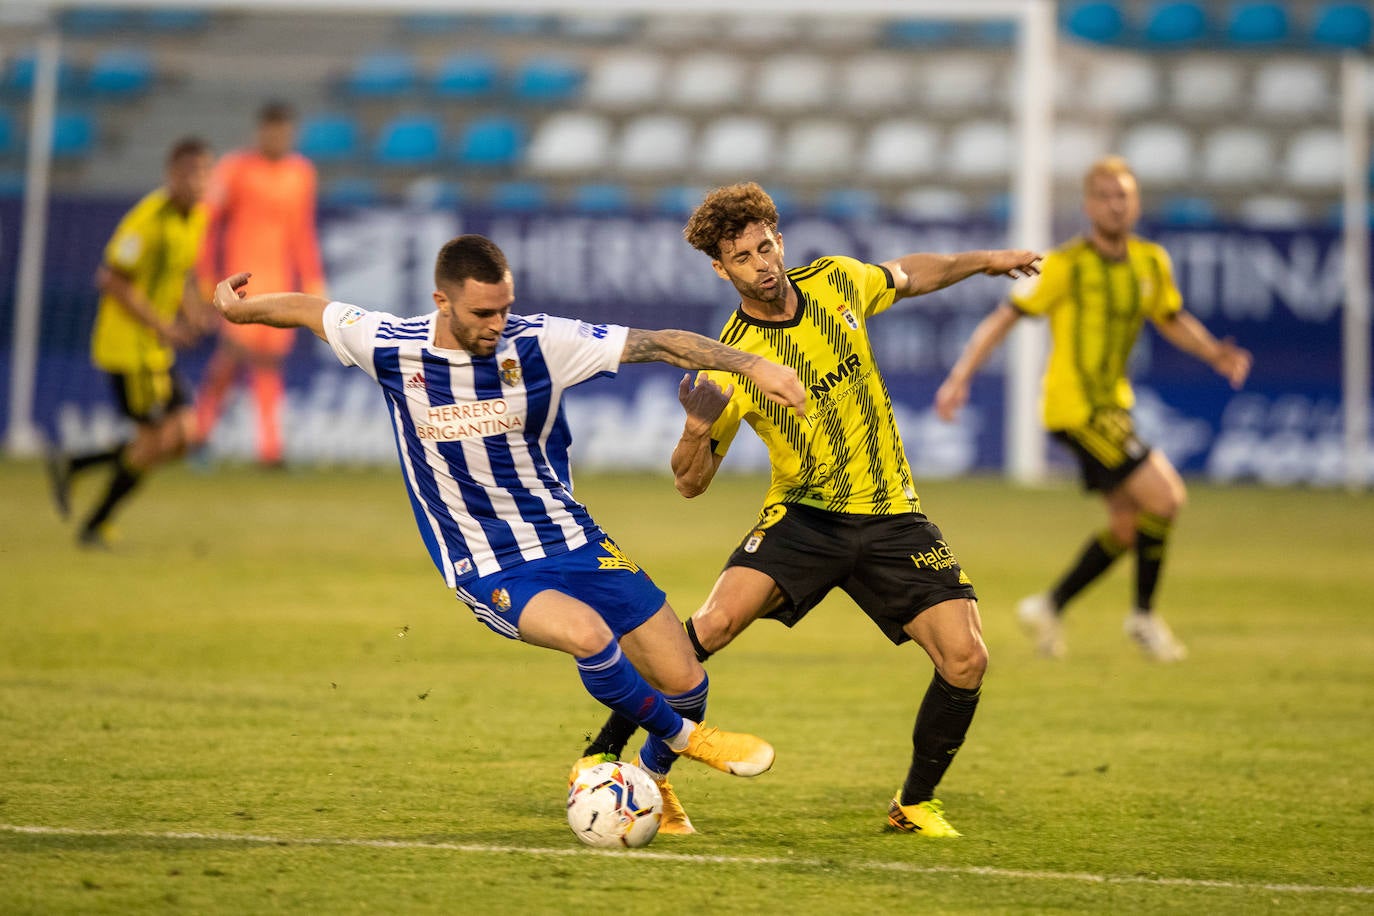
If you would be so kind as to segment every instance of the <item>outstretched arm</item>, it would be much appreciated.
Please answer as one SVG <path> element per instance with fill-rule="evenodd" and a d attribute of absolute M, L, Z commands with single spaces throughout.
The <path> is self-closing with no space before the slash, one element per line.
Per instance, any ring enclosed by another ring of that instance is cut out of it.
<path fill-rule="evenodd" d="M 284 328 L 306 327 L 321 339 L 326 339 L 323 323 L 323 312 L 330 301 L 321 297 L 298 293 L 274 293 L 248 296 L 244 288 L 252 274 L 240 273 L 221 281 L 215 288 L 213 303 L 218 311 L 229 321 L 236 324 L 254 323 Z"/>
<path fill-rule="evenodd" d="M 968 399 L 971 379 L 1004 339 L 1021 315 L 1014 307 L 1004 302 L 978 324 L 960 356 L 937 391 L 935 405 L 938 416 L 945 421 L 952 421 Z"/>
<path fill-rule="evenodd" d="M 754 382 L 768 399 L 793 410 L 804 418 L 806 410 L 806 393 L 794 370 L 695 333 L 677 329 L 656 330 L 629 329 L 621 359 L 622 363 L 650 362 L 655 361 L 695 370 L 711 369 L 728 371 L 742 375 Z"/>
<path fill-rule="evenodd" d="M 1177 348 L 1199 359 L 1229 381 L 1233 389 L 1240 389 L 1247 378 L 1253 361 L 1252 354 L 1239 346 L 1231 339 L 1218 340 L 1189 312 L 1181 310 L 1165 318 L 1156 321 L 1156 326 L 1162 335 Z"/>
<path fill-rule="evenodd" d="M 980 273 L 995 276 L 1023 277 L 1038 274 L 1040 267 L 1040 254 L 1029 250 L 981 250 L 950 254 L 913 253 L 881 264 L 892 274 L 897 299 L 921 295 L 938 290 Z"/>

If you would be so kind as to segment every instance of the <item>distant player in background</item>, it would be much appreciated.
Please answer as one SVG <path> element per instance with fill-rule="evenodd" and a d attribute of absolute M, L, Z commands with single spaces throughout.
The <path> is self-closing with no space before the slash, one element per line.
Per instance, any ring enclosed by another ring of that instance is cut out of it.
<path fill-rule="evenodd" d="M 200 265 L 201 279 L 208 291 L 221 277 L 252 267 L 255 289 L 264 292 L 300 290 L 323 297 L 325 284 L 316 230 L 316 171 L 309 160 L 295 151 L 296 121 L 293 109 L 284 102 L 269 102 L 259 112 L 255 146 L 226 154 L 215 168 L 209 196 L 210 224 Z M 221 330 L 220 343 L 208 365 L 196 403 L 201 441 L 208 439 L 220 415 L 227 392 L 246 369 L 257 414 L 257 446 L 259 462 L 266 466 L 281 466 L 284 454 L 280 412 L 284 394 L 283 364 L 295 340 L 294 330 L 255 325 L 241 326 L 227 325 Z"/>
<path fill-rule="evenodd" d="M 64 519 L 70 513 L 72 479 L 98 466 L 114 466 L 105 494 L 78 530 L 82 546 L 108 547 L 108 520 L 154 466 L 179 456 L 194 438 L 195 424 L 185 387 L 174 371 L 175 349 L 189 345 L 216 321 L 200 294 L 193 270 L 208 220 L 203 198 L 211 165 L 210 147 L 197 138 L 185 138 L 174 143 L 166 160 L 164 185 L 145 196 L 122 218 L 108 244 L 96 279 L 101 293 L 91 346 L 93 363 L 109 375 L 120 411 L 137 425 L 134 438 L 113 448 L 80 455 L 49 454 L 48 465 L 56 506 Z"/>
<path fill-rule="evenodd" d="M 588 379 L 615 374 L 622 363 L 659 361 L 682 367 L 732 371 L 781 410 L 804 410 L 805 394 L 794 371 L 684 330 L 647 331 L 541 315 L 512 316 L 513 280 L 503 252 L 487 238 L 468 234 L 452 240 L 438 253 L 433 298 L 438 311 L 408 320 L 305 294 L 266 294 L 240 299 L 249 275 L 240 273 L 217 286 L 214 303 L 231 322 L 307 328 L 328 342 L 343 365 L 356 365 L 380 384 L 392 419 L 405 483 L 422 539 L 445 581 L 481 622 L 499 635 L 573 655 L 586 691 L 650 732 L 644 758 L 660 770 L 679 754 L 739 776 L 755 776 L 772 766 L 773 748 L 754 736 L 723 732 L 700 724 L 706 705 L 708 680 L 664 594 L 573 498 L 568 453 L 571 437 L 561 402 L 565 390 Z"/>
<path fill-rule="evenodd" d="M 1017 285 L 1010 297 L 976 327 L 963 353 L 936 394 L 936 410 L 943 419 L 951 421 L 968 399 L 972 376 L 1023 315 L 1048 316 L 1053 344 L 1044 380 L 1043 415 L 1045 427 L 1077 457 L 1085 489 L 1103 495 L 1109 525 L 1091 537 L 1076 560 L 1047 593 L 1027 597 L 1018 606 L 1019 620 L 1035 639 L 1040 653 L 1054 658 L 1064 653 L 1060 619 L 1069 602 L 1132 547 L 1136 557 L 1134 607 L 1125 622 L 1125 632 L 1153 659 L 1168 662 L 1184 659 L 1187 650 L 1154 610 L 1154 598 L 1172 526 L 1186 498 L 1183 481 L 1166 456 L 1137 438 L 1130 413 L 1135 398 L 1127 376 L 1127 362 L 1145 318 L 1151 320 L 1165 340 L 1209 365 L 1235 388 L 1242 386 L 1251 368 L 1252 355 L 1229 340 L 1217 341 L 1196 318 L 1184 310 L 1167 253 L 1161 246 L 1132 234 L 1141 212 L 1137 182 L 1126 161 L 1113 155 L 1094 164 L 1085 175 L 1084 188 L 1089 234 L 1070 241 L 1046 256 L 1040 277 Z"/>
<path fill-rule="evenodd" d="M 707 490 L 742 423 L 748 423 L 768 448 L 773 475 L 760 517 L 728 559 L 707 600 L 685 625 L 700 661 L 721 650 L 756 619 L 767 616 L 793 627 L 835 587 L 848 593 L 894 645 L 913 640 L 927 652 L 937 668 L 914 720 L 912 758 L 906 779 L 888 806 L 888 824 L 896 830 L 932 837 L 960 836 L 945 818 L 934 790 L 966 737 L 978 702 L 987 659 L 974 589 L 940 530 L 923 515 L 888 394 L 870 345 L 870 321 L 900 299 L 929 293 L 977 274 L 1021 276 L 1035 273 L 1039 255 L 1025 250 L 974 251 L 951 255 L 913 253 L 875 266 L 837 255 L 786 270 L 776 207 L 762 187 L 753 182 L 714 189 L 692 215 L 684 232 L 688 243 L 708 256 L 717 275 L 732 284 L 742 301 L 720 335 L 720 341 L 794 368 L 810 392 L 810 419 L 800 420 L 769 403 L 754 384 L 716 375 L 682 379 L 679 393 L 688 418 L 671 460 L 677 489 L 689 499 Z M 577 765 L 619 757 L 635 726 L 613 715 Z M 693 833 L 694 827 L 662 773 L 664 812 L 660 833 Z M 641 767 L 658 772 L 641 754 Z"/>

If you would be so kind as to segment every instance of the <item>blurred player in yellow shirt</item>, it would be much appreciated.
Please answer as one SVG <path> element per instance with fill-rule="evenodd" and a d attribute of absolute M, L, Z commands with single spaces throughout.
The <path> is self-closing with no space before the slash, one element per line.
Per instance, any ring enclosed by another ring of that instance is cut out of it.
<path fill-rule="evenodd" d="M 184 138 L 173 145 L 166 160 L 165 185 L 146 195 L 123 217 L 107 245 L 97 279 L 101 295 L 92 338 L 93 363 L 110 376 L 120 411 L 137 425 L 134 438 L 112 449 L 74 456 L 50 454 L 48 464 L 57 509 L 65 518 L 69 513 L 72 478 L 103 463 L 115 465 L 105 495 L 80 527 L 79 542 L 85 546 L 108 546 L 106 525 L 113 513 L 154 466 L 180 455 L 194 436 L 195 425 L 186 390 L 173 371 L 176 349 L 191 344 L 213 322 L 213 313 L 199 296 L 193 270 L 208 218 L 202 201 L 212 160 L 208 146 L 197 138 Z"/>
<path fill-rule="evenodd" d="M 210 222 L 198 269 L 204 289 L 211 289 L 221 277 L 252 269 L 254 289 L 262 293 L 300 290 L 313 295 L 324 295 L 324 280 L 315 222 L 317 177 L 313 164 L 295 151 L 296 123 L 294 111 L 284 102 L 270 102 L 259 112 L 255 146 L 226 154 L 214 169 L 209 196 Z M 258 417 L 258 456 L 262 464 L 275 467 L 284 460 L 280 413 L 284 392 L 282 365 L 294 342 L 295 330 L 253 325 L 223 324 L 219 343 L 209 365 L 196 402 L 201 440 L 207 439 L 217 421 L 229 388 L 246 367 Z"/>
<path fill-rule="evenodd" d="M 1081 554 L 1049 592 L 1024 598 L 1017 613 L 1043 655 L 1058 656 L 1064 652 L 1060 624 L 1065 605 L 1133 546 L 1136 554 L 1135 606 L 1124 628 L 1148 656 L 1160 661 L 1182 660 L 1187 651 L 1152 608 L 1171 525 L 1186 499 L 1185 484 L 1166 456 L 1137 438 L 1130 413 L 1135 397 L 1127 376 L 1127 361 L 1146 318 L 1172 345 L 1206 363 L 1238 389 L 1244 383 L 1251 365 L 1251 354 L 1228 340 L 1219 342 L 1183 306 L 1167 252 L 1157 244 L 1132 234 L 1141 212 L 1136 177 L 1121 157 L 1108 157 L 1094 164 L 1084 177 L 1085 212 L 1091 226 L 1088 235 L 1071 240 L 1045 257 L 1040 276 L 1019 283 L 1009 298 L 979 324 L 936 396 L 937 413 L 951 421 L 968 399 L 971 378 L 1022 315 L 1048 316 L 1052 345 L 1043 388 L 1043 420 L 1047 429 L 1076 455 L 1085 488 L 1104 496 L 1109 526 L 1089 539 Z"/>

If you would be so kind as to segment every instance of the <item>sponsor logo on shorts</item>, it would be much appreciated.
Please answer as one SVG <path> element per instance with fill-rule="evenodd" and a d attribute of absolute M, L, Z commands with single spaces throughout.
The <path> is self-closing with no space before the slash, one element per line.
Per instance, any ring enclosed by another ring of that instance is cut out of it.
<path fill-rule="evenodd" d="M 498 610 L 502 612 L 510 610 L 512 604 L 509 592 L 503 588 L 498 588 L 493 591 L 491 597 L 492 605 Z"/>
<path fill-rule="evenodd" d="M 500 377 L 503 383 L 509 386 L 513 386 L 519 384 L 522 378 L 522 370 L 519 363 L 513 358 L 506 358 L 501 364 Z"/>
<path fill-rule="evenodd" d="M 641 568 L 628 558 L 622 550 L 612 540 L 608 538 L 599 545 L 608 552 L 608 556 L 598 557 L 599 569 L 604 570 L 622 570 L 637 574 Z"/>
<path fill-rule="evenodd" d="M 746 541 L 743 547 L 744 552 L 751 554 L 756 553 L 761 545 L 766 531 L 759 529 L 755 529 Z"/>
<path fill-rule="evenodd" d="M 337 328 L 343 328 L 348 327 L 358 322 L 365 314 L 364 310 L 355 306 L 349 306 L 341 312 L 337 320 Z"/>
<path fill-rule="evenodd" d="M 952 550 L 943 539 L 939 539 L 933 548 L 910 557 L 913 562 L 918 569 L 929 569 L 933 570 L 958 568 L 958 561 L 954 556 Z"/>
<path fill-rule="evenodd" d="M 453 563 L 454 570 L 457 575 L 464 575 L 470 572 L 473 568 L 472 562 L 469 558 L 463 557 Z"/>

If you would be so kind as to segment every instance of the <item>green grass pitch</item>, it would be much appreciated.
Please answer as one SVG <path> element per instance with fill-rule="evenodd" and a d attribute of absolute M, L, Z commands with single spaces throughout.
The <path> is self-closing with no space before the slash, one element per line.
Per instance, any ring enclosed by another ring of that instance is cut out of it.
<path fill-rule="evenodd" d="M 977 585 L 992 659 L 977 720 L 940 793 L 964 838 L 943 843 L 883 832 L 885 805 L 906 772 L 912 716 L 932 670 L 919 648 L 889 646 L 843 594 L 832 597 L 794 631 L 763 621 L 712 662 L 712 721 L 767 736 L 779 752 L 775 769 L 757 780 L 739 780 L 686 763 L 674 779 L 701 835 L 659 838 L 642 853 L 601 854 L 580 848 L 563 821 L 565 770 L 603 713 L 582 691 L 570 659 L 496 638 L 452 598 L 423 554 L 396 471 L 165 472 L 152 479 L 121 518 L 124 542 L 115 554 L 82 553 L 51 510 L 37 464 L 4 463 L 0 477 L 0 912 L 344 913 L 349 912 L 631 913 L 1368 912 L 1374 909 L 1374 499 L 1327 491 L 1193 488 L 1166 564 L 1160 608 L 1192 653 L 1177 667 L 1148 664 L 1119 632 L 1130 592 L 1130 562 L 1122 563 L 1070 610 L 1066 661 L 1038 660 L 1014 624 L 1014 601 L 1045 586 L 1102 519 L 1097 505 L 1066 484 L 1031 491 L 988 480 L 925 482 L 921 496 Z M 723 476 L 702 499 L 684 502 L 662 476 L 580 478 L 579 495 L 685 615 L 694 609 L 759 506 L 762 480 Z"/>

